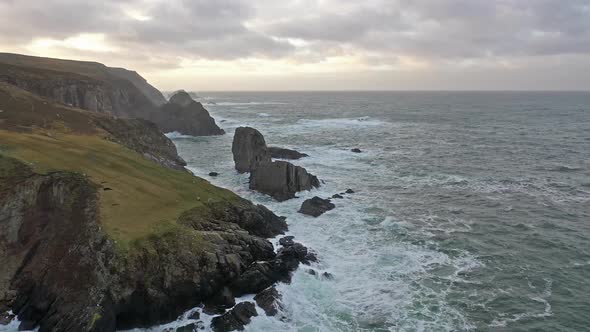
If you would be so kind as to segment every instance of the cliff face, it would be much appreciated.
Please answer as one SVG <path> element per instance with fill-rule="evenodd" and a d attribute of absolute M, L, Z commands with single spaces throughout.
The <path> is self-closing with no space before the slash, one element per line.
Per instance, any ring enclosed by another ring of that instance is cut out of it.
<path fill-rule="evenodd" d="M 21 328 L 40 326 L 40 331 L 112 331 L 116 329 L 143 326 L 173 320 L 182 312 L 208 299 L 245 272 L 255 261 L 268 261 L 276 258 L 271 243 L 255 235 L 259 229 L 274 236 L 286 228 L 285 223 L 270 213 L 245 201 L 203 207 L 183 214 L 177 227 L 141 239 L 122 251 L 108 235 L 101 224 L 98 187 L 83 176 L 67 172 L 58 172 L 45 175 L 35 173 L 18 161 L 0 156 L 0 259 L 6 263 L 0 266 L 0 310 L 13 310 L 22 322 Z M 245 207 L 249 213 L 239 213 Z M 269 232 L 268 224 L 274 225 Z"/>
<path fill-rule="evenodd" d="M 162 94 L 137 73 L 120 68 L 110 68 L 98 63 L 32 57 L 14 54 L 0 53 L 0 81 L 13 85 L 37 95 L 74 107 L 94 112 L 108 114 L 116 117 L 145 119 L 156 123 L 162 132 L 177 132 L 194 136 L 219 135 L 225 133 L 216 124 L 202 104 L 194 101 L 188 105 L 180 105 L 176 103 L 167 103 Z"/>
<path fill-rule="evenodd" d="M 32 132 L 36 130 L 48 130 L 54 132 L 102 135 L 105 138 L 118 143 L 165 167 L 182 170 L 186 163 L 177 154 L 176 148 L 170 140 L 160 132 L 156 125 L 148 121 L 139 119 L 119 119 L 108 116 L 83 111 L 57 104 L 36 96 L 13 86 L 0 82 L 0 107 L 3 111 L 0 115 L 0 129 L 24 132 Z"/>

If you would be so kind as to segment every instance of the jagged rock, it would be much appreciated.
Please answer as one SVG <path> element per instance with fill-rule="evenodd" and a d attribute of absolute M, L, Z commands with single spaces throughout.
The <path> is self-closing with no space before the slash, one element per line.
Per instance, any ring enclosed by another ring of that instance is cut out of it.
<path fill-rule="evenodd" d="M 169 100 L 169 103 L 175 104 L 180 106 L 185 107 L 189 106 L 194 100 L 191 97 L 187 92 L 183 90 L 179 90 L 172 95 Z"/>
<path fill-rule="evenodd" d="M 221 135 L 226 133 L 218 127 L 214 120 L 200 102 L 194 101 L 186 91 L 180 91 L 171 97 L 169 102 L 163 105 L 152 113 L 150 120 L 156 123 L 163 132 L 171 132 L 175 131 L 183 134 L 195 136 L 202 136 Z"/>
<path fill-rule="evenodd" d="M 200 318 L 200 313 L 197 311 L 196 311 L 192 313 L 188 316 L 188 319 L 197 320 L 201 319 Z"/>
<path fill-rule="evenodd" d="M 266 145 L 263 135 L 255 129 L 250 127 L 240 127 L 235 130 L 232 146 L 232 152 L 236 170 L 240 173 L 250 172 L 256 168 L 261 163 L 266 163 L 271 161 L 271 157 Z"/>
<path fill-rule="evenodd" d="M 334 278 L 332 274 L 328 272 L 324 272 L 322 275 L 322 277 L 328 280 L 333 280 Z"/>
<path fill-rule="evenodd" d="M 275 316 L 282 307 L 280 300 L 281 300 L 281 296 L 278 292 L 274 286 L 269 288 L 268 288 L 257 294 L 254 298 L 256 304 L 264 310 L 267 316 Z"/>
<path fill-rule="evenodd" d="M 243 302 L 236 305 L 232 310 L 221 316 L 214 317 L 212 320 L 211 326 L 215 332 L 226 332 L 239 330 L 243 330 L 246 324 L 250 323 L 252 317 L 257 316 L 256 308 L 254 304 L 250 302 Z"/>
<path fill-rule="evenodd" d="M 10 314 L 6 312 L 2 312 L 4 313 L 0 313 L 0 325 L 7 325 L 16 317 L 12 314 Z"/>
<path fill-rule="evenodd" d="M 216 172 L 211 172 L 210 171 L 209 176 L 214 177 L 216 177 L 220 174 Z"/>
<path fill-rule="evenodd" d="M 268 147 L 268 151 L 270 152 L 272 158 L 279 159 L 284 159 L 295 160 L 300 159 L 304 157 L 308 157 L 308 155 L 304 153 L 301 153 L 295 150 L 277 147 Z"/>
<path fill-rule="evenodd" d="M 356 192 L 351 189 L 348 189 L 344 192 L 347 194 L 352 194 Z"/>
<path fill-rule="evenodd" d="M 294 240 L 294 236 L 287 236 L 280 239 L 279 238 L 279 243 L 280 245 L 285 247 L 294 245 L 295 244 Z"/>
<path fill-rule="evenodd" d="M 352 150 L 351 148 L 351 152 L 356 153 L 362 153 L 362 152 L 361 150 L 357 148 L 353 148 Z"/>
<path fill-rule="evenodd" d="M 313 269 L 308 269 L 307 272 L 309 274 L 315 276 L 317 275 L 317 272 Z"/>
<path fill-rule="evenodd" d="M 177 332 L 194 332 L 198 331 L 198 329 L 197 324 L 193 323 L 190 323 L 190 324 L 180 327 L 175 330 Z"/>
<path fill-rule="evenodd" d="M 270 211 L 258 213 L 259 208 L 244 200 L 220 205 L 208 205 L 186 213 L 178 221 L 177 230 L 151 236 L 134 244 L 134 250 L 123 253 L 115 249 L 115 245 L 101 228 L 97 187 L 87 177 L 67 172 L 56 172 L 45 175 L 35 174 L 22 163 L 15 162 L 14 171 L 9 172 L 10 178 L 3 178 L 4 167 L 0 174 L 0 248 L 13 248 L 10 253 L 0 250 L 0 259 L 3 263 L 0 281 L 0 311 L 13 310 L 21 320 L 23 328 L 39 326 L 41 331 L 111 331 L 158 324 L 175 320 L 183 312 L 212 298 L 235 280 L 239 280 L 256 261 L 272 261 L 273 271 L 280 271 L 280 264 L 270 242 L 251 233 L 273 234 L 266 226 L 256 226 Z M 241 293 L 255 293 L 271 285 L 252 291 L 248 282 Z M 275 216 L 274 220 L 283 220 Z"/>
<path fill-rule="evenodd" d="M 208 300 L 206 301 L 205 306 L 203 311 L 208 314 L 219 314 L 225 312 L 225 310 L 234 306 L 235 304 L 235 300 L 233 295 L 230 289 L 226 286 L 220 291 Z"/>
<path fill-rule="evenodd" d="M 279 201 L 284 201 L 295 197 L 295 193 L 321 186 L 316 176 L 310 174 L 302 167 L 283 161 L 274 161 L 260 164 L 251 172 L 249 188 L 271 196 Z"/>
<path fill-rule="evenodd" d="M 334 194 L 332 197 L 332 198 L 337 199 L 343 199 L 344 197 L 342 195 L 338 194 Z"/>
<path fill-rule="evenodd" d="M 0 80 L 40 96 L 48 98 L 66 105 L 94 112 L 125 118 L 136 118 L 152 121 L 164 132 L 178 132 L 192 136 L 220 135 L 225 132 L 217 126 L 207 111 L 200 103 L 193 101 L 189 104 L 166 103 L 165 99 L 161 93 L 135 72 L 120 68 L 111 68 L 99 63 L 43 58 L 12 54 L 0 53 Z"/>
<path fill-rule="evenodd" d="M 304 214 L 315 217 L 318 217 L 324 213 L 335 208 L 335 205 L 327 199 L 323 199 L 316 196 L 303 202 L 301 207 L 298 212 Z"/>

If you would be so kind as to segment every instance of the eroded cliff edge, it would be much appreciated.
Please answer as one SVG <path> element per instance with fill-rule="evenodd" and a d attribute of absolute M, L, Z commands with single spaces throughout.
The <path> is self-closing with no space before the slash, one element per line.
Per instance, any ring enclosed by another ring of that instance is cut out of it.
<path fill-rule="evenodd" d="M 41 331 L 112 331 L 116 329 L 151 325 L 176 319 L 180 313 L 229 290 L 231 296 L 258 292 L 278 281 L 284 280 L 304 257 L 300 248 L 275 252 L 271 243 L 264 238 L 282 234 L 287 228 L 286 221 L 262 206 L 256 205 L 181 169 L 182 161 L 167 138 L 144 120 L 119 119 L 58 104 L 7 84 L 0 83 L 0 262 L 0 312 L 11 310 L 19 316 L 23 328 L 39 326 Z"/>

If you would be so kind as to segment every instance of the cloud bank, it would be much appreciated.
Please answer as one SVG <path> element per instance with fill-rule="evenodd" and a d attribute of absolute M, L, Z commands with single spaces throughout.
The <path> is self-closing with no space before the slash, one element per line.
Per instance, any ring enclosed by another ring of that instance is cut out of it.
<path fill-rule="evenodd" d="M 97 60 L 147 71 L 167 85 L 175 77 L 181 81 L 189 80 L 182 73 L 209 75 L 236 79 L 239 74 L 260 76 L 297 78 L 338 77 L 370 76 L 381 82 L 419 72 L 417 76 L 440 75 L 484 75 L 501 72 L 507 74 L 530 75 L 533 89 L 540 74 L 588 70 L 590 50 L 590 3 L 585 0 L 505 0 L 485 1 L 463 0 L 370 0 L 364 1 L 342 0 L 250 0 L 120 0 L 86 1 L 64 0 L 0 0 L 0 47 L 6 50 Z M 562 84 L 590 87 L 590 81 L 573 79 Z M 546 73 L 538 73 L 539 68 L 545 68 Z"/>

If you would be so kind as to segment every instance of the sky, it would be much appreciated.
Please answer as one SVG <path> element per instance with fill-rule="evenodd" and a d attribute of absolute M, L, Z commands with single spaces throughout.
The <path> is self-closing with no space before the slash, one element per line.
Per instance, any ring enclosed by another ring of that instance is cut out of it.
<path fill-rule="evenodd" d="M 243 0 L 113 0 L 91 1 L 67 0 L 0 0 L 0 51 L 43 56 L 96 61 L 109 65 L 136 70 L 161 90 L 187 89 L 196 91 L 237 90 L 590 90 L 590 0 Z"/>

